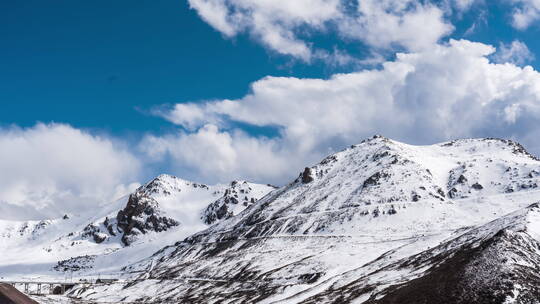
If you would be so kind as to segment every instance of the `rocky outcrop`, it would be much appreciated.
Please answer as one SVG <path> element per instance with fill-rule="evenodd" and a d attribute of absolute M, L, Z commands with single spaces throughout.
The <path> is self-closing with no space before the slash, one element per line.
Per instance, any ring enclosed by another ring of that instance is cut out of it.
<path fill-rule="evenodd" d="M 112 213 L 105 217 L 86 226 L 82 233 L 82 237 L 90 239 L 97 243 L 107 242 L 111 238 L 115 240 L 119 239 L 123 245 L 128 246 L 145 234 L 164 232 L 182 224 L 174 216 L 185 216 L 182 212 L 178 213 L 184 203 L 188 209 L 195 209 L 199 205 L 202 211 L 195 211 L 193 221 L 200 217 L 203 224 L 211 224 L 232 217 L 253 204 L 261 197 L 276 187 L 251 183 L 244 181 L 234 181 L 227 185 L 220 184 L 212 186 L 191 182 L 169 175 L 161 175 L 139 188 L 127 198 L 127 203 L 116 214 Z"/>
<path fill-rule="evenodd" d="M 53 268 L 55 270 L 61 272 L 75 272 L 83 270 L 90 269 L 93 267 L 93 263 L 96 257 L 95 255 L 85 255 L 83 256 L 79 256 L 59 261 Z"/>
<path fill-rule="evenodd" d="M 133 193 L 129 195 L 126 205 L 113 217 L 107 217 L 103 220 L 89 224 L 84 229 L 81 235 L 84 238 L 90 238 L 96 243 L 102 243 L 112 237 L 119 236 L 122 243 L 127 246 L 136 241 L 138 236 L 144 234 L 151 232 L 159 233 L 181 224 L 176 220 L 164 215 L 157 200 L 154 197 L 154 195 L 172 195 L 168 188 L 163 187 L 163 175 L 142 186 Z"/>
<path fill-rule="evenodd" d="M 201 218 L 203 222 L 210 225 L 222 220 L 227 219 L 239 213 L 256 202 L 261 195 L 261 192 L 256 192 L 248 182 L 244 181 L 233 181 L 225 190 L 223 196 L 208 206 L 203 212 Z M 265 188 L 273 189 L 273 186 L 267 185 Z"/>
<path fill-rule="evenodd" d="M 302 183 L 306 184 L 312 182 L 314 179 L 312 175 L 312 173 L 311 168 L 306 167 L 302 173 L 301 175 L 301 179 Z"/>
<path fill-rule="evenodd" d="M 161 215 L 161 211 L 159 209 L 159 203 L 154 199 L 145 195 L 144 191 L 138 191 L 135 193 L 130 195 L 126 207 L 118 212 L 116 219 L 117 226 L 122 235 L 121 241 L 127 246 L 128 246 L 136 239 L 137 235 L 144 234 L 148 232 L 162 232 L 180 224 L 178 221 Z"/>

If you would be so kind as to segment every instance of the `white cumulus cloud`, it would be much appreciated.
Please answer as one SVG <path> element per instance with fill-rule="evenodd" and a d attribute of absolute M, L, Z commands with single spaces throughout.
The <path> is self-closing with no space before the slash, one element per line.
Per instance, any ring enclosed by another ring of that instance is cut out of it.
<path fill-rule="evenodd" d="M 437 6 L 417 1 L 407 0 L 403 1 L 393 0 L 361 0 L 358 4 L 358 17 L 345 17 L 339 23 L 339 27 L 343 35 L 354 38 L 364 42 L 373 47 L 380 48 L 389 48 L 393 46 L 399 46 L 404 47 L 409 50 L 420 50 L 433 46 L 441 38 L 451 33 L 454 27 L 445 21 L 443 10 Z"/>
<path fill-rule="evenodd" d="M 158 161 L 169 155 L 172 159 L 171 167 L 183 177 L 208 183 L 221 182 L 228 182 L 234 179 L 242 179 L 249 177 L 263 179 L 267 177 L 267 172 L 288 170 L 289 161 L 281 157 L 282 148 L 279 141 L 266 138 L 253 138 L 241 130 L 227 131 L 221 131 L 215 124 L 205 124 L 193 133 L 181 132 L 164 136 L 147 136 L 140 144 L 140 148 L 152 159 Z M 291 159 L 304 157 L 299 155 L 290 155 Z"/>
<path fill-rule="evenodd" d="M 296 57 L 307 61 L 311 59 L 312 54 L 308 43 L 297 38 L 295 30 L 301 27 L 308 27 L 319 31 L 325 27 L 325 23 L 339 16 L 340 0 L 297 0 L 293 1 L 283 0 L 189 0 L 190 6 L 197 11 L 201 18 L 219 31 L 228 36 L 232 36 L 238 33 L 246 32 L 253 36 L 271 49 L 279 53 Z"/>
<path fill-rule="evenodd" d="M 523 68 L 510 63 L 502 64 L 491 62 L 489 58 L 496 51 L 492 46 L 463 40 L 450 42 L 417 52 L 398 54 L 394 61 L 384 62 L 382 69 L 368 69 L 353 73 L 335 75 L 328 79 L 305 79 L 290 77 L 266 77 L 252 84 L 250 93 L 240 99 L 180 104 L 162 115 L 178 125 L 189 126 L 189 130 L 163 136 L 149 136 L 144 146 L 147 154 L 158 158 L 170 157 L 180 167 L 189 167 L 193 175 L 223 181 L 238 177 L 282 183 L 307 164 L 314 162 L 328 154 L 377 133 L 410 143 L 431 143 L 455 138 L 492 136 L 516 138 L 531 146 L 539 134 L 536 127 L 540 122 L 540 74 L 529 66 Z M 238 123 L 275 129 L 279 135 L 270 138 L 259 135 L 248 135 L 233 124 Z"/>
<path fill-rule="evenodd" d="M 527 28 L 540 18 L 540 0 L 508 0 L 515 5 L 513 10 L 512 17 L 512 23 L 515 28 L 523 30 Z"/>
<path fill-rule="evenodd" d="M 138 184 L 131 183 L 139 178 L 140 163 L 131 153 L 115 144 L 112 140 L 103 137 L 92 135 L 64 124 L 38 124 L 31 128 L 8 127 L 0 129 L 0 219 L 41 219 L 45 217 L 57 217 L 67 213 L 75 213 L 97 207 L 99 203 L 105 203 L 129 192 Z"/>
<path fill-rule="evenodd" d="M 499 63 L 510 63 L 518 65 L 522 65 L 528 63 L 534 59 L 534 55 L 529 49 L 526 44 L 518 40 L 515 40 L 509 44 L 501 44 L 497 52 L 494 56 L 494 60 Z"/>
<path fill-rule="evenodd" d="M 295 57 L 307 62 L 313 59 L 329 59 L 335 63 L 341 63 L 345 57 L 341 56 L 336 60 L 335 52 L 315 48 L 310 40 L 310 35 L 317 34 L 325 35 L 329 32 L 361 42 L 373 47 L 386 49 L 394 47 L 399 47 L 414 50 L 429 47 L 453 30 L 453 26 L 446 21 L 442 9 L 437 5 L 418 0 L 362 0 L 356 1 L 326 0 L 188 0 L 190 5 L 200 16 L 205 21 L 217 30 L 230 37 L 243 33 L 249 34 L 275 52 Z M 461 0 L 460 5 L 466 4 Z"/>

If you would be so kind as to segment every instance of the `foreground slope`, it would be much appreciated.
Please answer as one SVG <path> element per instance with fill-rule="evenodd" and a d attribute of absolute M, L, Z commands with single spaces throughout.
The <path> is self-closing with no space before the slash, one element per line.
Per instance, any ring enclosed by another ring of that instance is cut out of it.
<path fill-rule="evenodd" d="M 540 162 L 515 142 L 495 139 L 470 139 L 429 146 L 411 146 L 378 136 L 330 156 L 311 168 L 306 168 L 292 183 L 272 192 L 238 215 L 221 222 L 172 246 L 166 247 L 141 263 L 134 264 L 127 270 L 144 272 L 138 279 L 127 285 L 104 286 L 89 290 L 79 289 L 72 294 L 90 300 L 142 301 L 148 303 L 216 303 L 225 301 L 233 303 L 330 303 L 355 302 L 406 303 L 405 299 L 432 288 L 421 280 L 436 271 L 436 267 L 444 261 L 451 264 L 462 255 L 470 258 L 465 265 L 499 262 L 490 256 L 489 248 L 502 253 L 523 250 L 530 256 L 530 265 L 536 265 L 536 251 L 523 245 L 536 242 L 535 233 L 525 235 L 514 229 L 504 235 L 504 225 L 489 223 L 495 220 L 516 228 L 523 217 L 505 215 L 535 203 L 540 197 L 537 188 L 540 181 Z M 494 293 L 499 292 L 494 303 L 518 297 L 512 292 L 520 287 L 516 285 L 503 287 L 494 286 Z M 465 286 L 473 291 L 471 297 L 478 296 L 477 289 Z M 468 248 L 476 248 L 474 253 L 467 253 Z M 514 241 L 520 244 L 512 247 Z"/>
<path fill-rule="evenodd" d="M 303 301 L 305 303 L 347 302 L 362 298 L 367 303 L 446 303 L 450 304 L 483 303 L 538 303 L 540 296 L 540 208 L 537 203 L 517 211 L 469 231 L 426 251 L 389 263 L 378 261 L 364 265 L 348 274 L 349 279 L 336 282 L 328 289 Z M 376 269 L 366 275 L 363 268 L 373 268 L 373 264 L 377 265 Z"/>
<path fill-rule="evenodd" d="M 37 304 L 37 302 L 32 300 L 32 299 L 22 293 L 12 286 L 8 284 L 6 284 L 0 283 L 0 303 L 5 304 Z"/>

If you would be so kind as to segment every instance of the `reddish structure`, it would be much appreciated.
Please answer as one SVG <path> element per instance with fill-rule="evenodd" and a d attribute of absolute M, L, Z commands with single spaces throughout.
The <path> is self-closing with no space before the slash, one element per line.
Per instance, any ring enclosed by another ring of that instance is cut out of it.
<path fill-rule="evenodd" d="M 14 287 L 8 284 L 0 283 L 0 304 L 39 304 L 27 296 L 23 293 L 18 290 Z"/>

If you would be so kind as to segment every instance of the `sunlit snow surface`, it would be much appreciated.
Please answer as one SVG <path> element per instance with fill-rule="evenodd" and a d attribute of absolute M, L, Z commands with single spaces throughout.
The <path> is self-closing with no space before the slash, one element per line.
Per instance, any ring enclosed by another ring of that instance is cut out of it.
<path fill-rule="evenodd" d="M 464 140 L 429 146 L 411 146 L 381 137 L 375 137 L 331 156 L 300 174 L 298 179 L 270 193 L 234 217 L 222 221 L 183 240 L 189 233 L 167 233 L 167 244 L 178 243 L 164 248 L 151 256 L 145 251 L 151 239 L 140 239 L 140 251 L 122 248 L 122 265 L 128 265 L 121 279 L 134 282 L 99 286 L 90 289 L 78 288 L 71 295 L 87 300 L 116 302 L 137 301 L 148 303 L 247 303 L 326 303 L 341 297 L 343 301 L 358 303 L 381 298 L 392 292 L 390 288 L 424 276 L 438 265 L 450 260 L 465 249 L 473 251 L 487 240 L 497 239 L 489 250 L 480 252 L 477 258 L 480 265 L 492 262 L 511 270 L 516 265 L 537 263 L 536 243 L 540 238 L 540 213 L 534 203 L 540 201 L 540 163 L 515 142 L 490 139 Z M 486 275 L 472 267 L 469 281 L 476 282 L 478 276 Z M 509 255 L 513 258 L 489 261 L 488 254 L 494 257 Z M 119 261 L 114 253 L 105 261 Z M 513 288 L 519 293 L 524 289 L 517 283 Z M 516 252 L 529 257 L 521 262 Z M 90 244 L 81 251 L 92 249 L 95 244 Z M 199 225 L 194 230 L 205 228 Z"/>
<path fill-rule="evenodd" d="M 69 214 L 65 218 L 37 221 L 0 221 L 0 250 L 2 254 L 0 261 L 0 276 L 2 280 L 75 279 L 94 279 L 100 277 L 115 277 L 122 275 L 121 268 L 148 256 L 163 247 L 171 244 L 207 227 L 201 219 L 206 207 L 223 196 L 226 190 L 231 188 L 231 184 L 222 184 L 210 186 L 189 182 L 173 176 L 162 175 L 140 188 L 158 202 L 160 214 L 177 220 L 180 225 L 163 232 L 152 232 L 139 235 L 134 243 L 129 246 L 122 245 L 120 232 L 116 236 L 108 235 L 105 241 L 98 244 L 90 236 L 84 236 L 84 229 L 91 223 L 106 233 L 103 223 L 106 217 L 113 223 L 119 210 L 125 207 L 128 198 L 124 197 L 114 202 L 97 206 L 92 214 Z M 269 186 L 238 181 L 233 183 L 252 190 L 245 195 L 258 199 L 274 188 Z M 75 264 L 79 263 L 84 268 L 79 271 L 56 271 L 52 268 L 60 261 L 76 258 Z M 241 211 L 245 206 L 235 206 L 235 212 Z M 90 259 L 84 260 L 87 255 Z"/>

